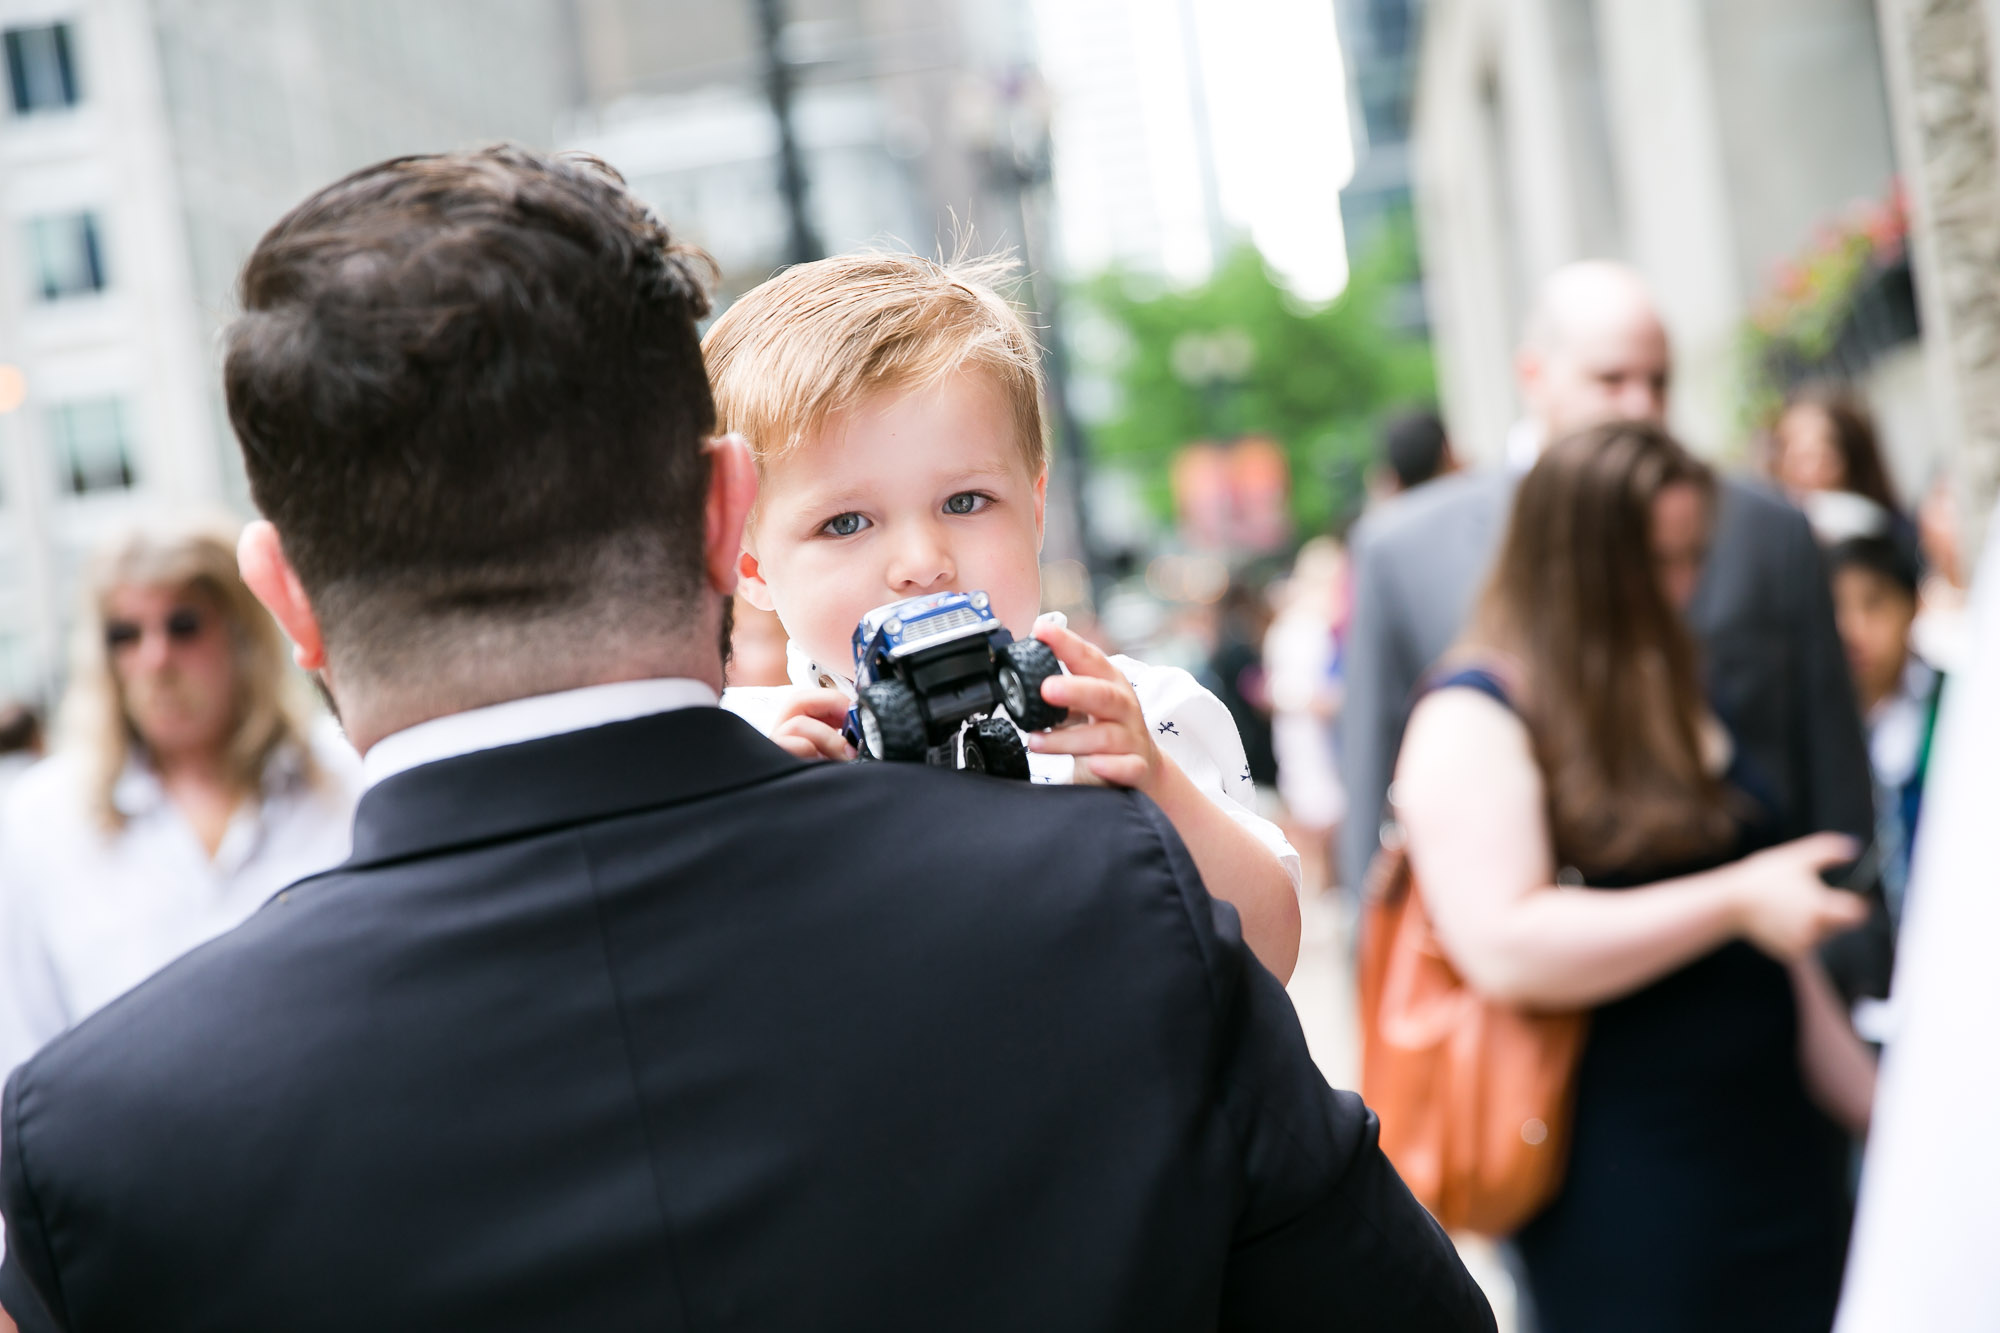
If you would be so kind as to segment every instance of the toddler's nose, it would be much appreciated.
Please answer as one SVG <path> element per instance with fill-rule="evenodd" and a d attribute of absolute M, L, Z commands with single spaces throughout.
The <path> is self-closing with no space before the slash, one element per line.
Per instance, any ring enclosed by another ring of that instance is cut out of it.
<path fill-rule="evenodd" d="M 950 589 L 957 574 L 949 546 L 927 530 L 909 533 L 898 546 L 887 574 L 889 584 L 898 597 L 913 596 Z"/>

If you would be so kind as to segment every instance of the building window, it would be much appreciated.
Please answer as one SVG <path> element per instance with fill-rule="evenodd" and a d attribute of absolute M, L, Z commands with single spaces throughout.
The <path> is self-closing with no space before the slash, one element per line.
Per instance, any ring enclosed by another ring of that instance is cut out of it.
<path fill-rule="evenodd" d="M 19 115 L 75 107 L 80 97 L 70 24 L 59 23 L 42 26 L 8 29 L 3 36 L 13 109 Z"/>
<path fill-rule="evenodd" d="M 72 402 L 55 406 L 50 412 L 50 429 L 56 455 L 58 473 L 71 494 L 81 495 L 104 491 L 129 489 L 135 484 L 123 407 L 119 400 L 107 398 Z"/>
<path fill-rule="evenodd" d="M 94 214 L 80 213 L 37 218 L 28 221 L 28 247 L 36 291 L 45 302 L 102 290 L 106 284 L 98 226 Z"/>

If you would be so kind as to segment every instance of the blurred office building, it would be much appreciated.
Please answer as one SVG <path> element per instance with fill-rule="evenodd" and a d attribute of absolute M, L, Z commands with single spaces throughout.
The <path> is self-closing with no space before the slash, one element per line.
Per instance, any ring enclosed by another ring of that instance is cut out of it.
<path fill-rule="evenodd" d="M 1371 246 L 1386 243 L 1395 229 L 1411 225 L 1413 199 L 1410 136 L 1416 85 L 1423 0 L 1336 0 L 1335 6 L 1341 51 L 1347 67 L 1350 127 L 1354 143 L 1354 173 L 1339 193 L 1343 225 L 1350 253 L 1365 253 Z M 1405 328 L 1419 333 L 1427 328 L 1421 280 L 1413 279 L 1403 290 L 1389 315 Z"/>
<path fill-rule="evenodd" d="M 335 5 L 276 0 L 0 0 L 5 85 L 0 113 L 0 695 L 48 696 L 59 676 L 72 582 L 82 557 L 101 534 L 144 504 L 244 506 L 240 468 L 221 399 L 217 334 L 233 307 L 234 276 L 259 234 L 309 191 L 362 164 L 394 154 L 506 138 L 546 145 L 559 112 L 573 101 L 578 77 L 567 7 L 549 0 L 353 0 Z"/>
<path fill-rule="evenodd" d="M 1039 182 L 1035 158 L 1047 133 L 1025 4 L 1006 0 L 753 0 L 690 7 L 639 0 L 576 0 L 585 96 L 560 133 L 564 145 L 596 153 L 617 167 L 680 236 L 703 247 L 718 262 L 724 301 L 799 259 L 876 244 L 951 254 L 964 242 L 976 252 L 1023 247 L 1022 192 Z M 797 173 L 786 181 L 788 153 Z"/>

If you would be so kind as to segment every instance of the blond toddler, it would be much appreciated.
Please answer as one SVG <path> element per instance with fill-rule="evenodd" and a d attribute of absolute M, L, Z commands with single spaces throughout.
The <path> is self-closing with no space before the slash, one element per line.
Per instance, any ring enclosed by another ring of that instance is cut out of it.
<path fill-rule="evenodd" d="M 740 559 L 741 592 L 755 606 L 775 611 L 789 636 L 790 687 L 728 689 L 722 702 L 801 758 L 849 759 L 854 753 L 839 731 L 852 699 L 850 635 L 865 612 L 891 601 L 947 590 L 985 590 L 1001 623 L 1046 643 L 1069 673 L 1045 682 L 1043 697 L 1070 712 L 1070 726 L 1026 737 L 1034 779 L 1126 786 L 1148 795 L 1175 825 L 1211 893 L 1235 905 L 1252 951 L 1283 980 L 1295 965 L 1299 941 L 1298 856 L 1274 826 L 1254 813 L 1243 746 L 1225 706 L 1186 672 L 1106 655 L 1053 617 L 1040 617 L 1039 562 L 1048 474 L 1038 350 L 1023 318 L 992 284 L 1006 269 L 997 262 L 941 265 L 913 256 L 866 253 L 793 267 L 743 296 L 714 325 L 703 342 L 722 429 L 744 436 L 757 462 L 760 488 Z"/>

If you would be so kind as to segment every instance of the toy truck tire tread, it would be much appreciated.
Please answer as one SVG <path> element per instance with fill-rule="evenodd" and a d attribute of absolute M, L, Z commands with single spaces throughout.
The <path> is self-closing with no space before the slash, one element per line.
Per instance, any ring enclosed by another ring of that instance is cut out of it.
<path fill-rule="evenodd" d="M 1052 650 L 1039 640 L 1027 639 L 1009 643 L 1001 651 L 996 673 L 1003 701 L 1016 724 L 1025 731 L 1041 731 L 1059 725 L 1067 719 L 1067 709 L 1047 703 L 1042 697 L 1041 688 L 1044 681 L 1061 673 L 1061 667 Z"/>
<path fill-rule="evenodd" d="M 1028 751 L 1015 725 L 1003 717 L 981 719 L 975 724 L 974 734 L 984 761 L 984 771 L 992 776 L 1011 779 L 1028 780 L 1031 776 Z"/>
<path fill-rule="evenodd" d="M 928 752 L 927 730 L 919 703 L 914 693 L 902 682 L 890 680 L 870 684 L 860 691 L 857 701 L 865 746 L 872 757 L 888 761 L 923 762 Z"/>

